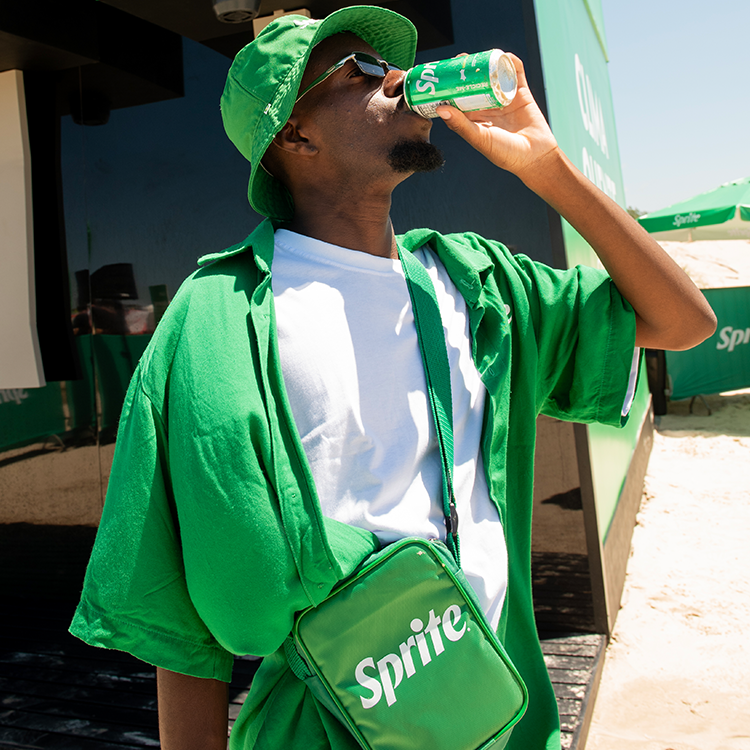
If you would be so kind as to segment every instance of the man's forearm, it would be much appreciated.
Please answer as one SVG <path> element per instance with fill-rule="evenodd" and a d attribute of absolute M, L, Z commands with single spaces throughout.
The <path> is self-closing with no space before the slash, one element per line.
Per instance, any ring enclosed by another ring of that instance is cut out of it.
<path fill-rule="evenodd" d="M 712 334 L 716 326 L 715 316 L 703 296 L 684 273 L 652 238 L 621 208 L 600 191 L 574 167 L 561 150 L 530 92 L 521 61 L 512 55 L 518 76 L 518 90 L 514 100 L 507 108 L 465 113 L 448 106 L 441 106 L 436 109 L 449 127 L 498 167 L 512 172 L 565 218 L 594 249 L 620 291 L 636 311 L 636 343 L 641 346 L 665 349 L 685 349 L 696 345 Z"/>
<path fill-rule="evenodd" d="M 227 742 L 228 708 L 227 684 L 217 680 L 196 678 L 157 668 L 159 728 L 162 750 L 226 750 Z"/>
<path fill-rule="evenodd" d="M 545 158 L 545 162 L 524 179 L 525 183 L 564 217 L 594 249 L 621 293 L 636 310 L 636 344 L 644 347 L 679 350 L 695 346 L 713 333 L 716 326 L 716 318 L 706 300 L 688 277 L 654 240 L 619 206 L 600 191 L 570 163 L 561 150 L 557 149 Z"/>

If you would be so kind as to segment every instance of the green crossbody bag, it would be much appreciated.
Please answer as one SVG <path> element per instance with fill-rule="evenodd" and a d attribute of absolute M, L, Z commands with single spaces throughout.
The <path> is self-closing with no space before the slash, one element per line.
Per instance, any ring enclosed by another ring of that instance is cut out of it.
<path fill-rule="evenodd" d="M 364 750 L 499 750 L 507 745 L 513 726 L 521 719 L 529 702 L 526 687 L 485 617 L 473 591 L 461 571 L 456 510 L 452 487 L 453 450 L 450 375 L 441 318 L 432 282 L 423 266 L 409 253 L 403 253 L 402 261 L 410 292 L 443 466 L 443 506 L 447 531 L 445 544 L 416 538 L 402 539 L 372 554 L 319 605 L 299 612 L 284 648 L 293 672 L 307 683 L 315 696 L 342 722 Z"/>

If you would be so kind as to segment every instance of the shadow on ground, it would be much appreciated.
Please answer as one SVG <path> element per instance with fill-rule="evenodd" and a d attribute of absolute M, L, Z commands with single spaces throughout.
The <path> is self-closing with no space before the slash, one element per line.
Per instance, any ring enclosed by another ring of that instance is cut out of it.
<path fill-rule="evenodd" d="M 667 415 L 655 418 L 655 425 L 658 432 L 666 437 L 684 437 L 691 434 L 708 436 L 717 435 L 725 435 L 737 437 L 750 437 L 750 388 L 723 394 L 716 394 L 669 402 Z"/>

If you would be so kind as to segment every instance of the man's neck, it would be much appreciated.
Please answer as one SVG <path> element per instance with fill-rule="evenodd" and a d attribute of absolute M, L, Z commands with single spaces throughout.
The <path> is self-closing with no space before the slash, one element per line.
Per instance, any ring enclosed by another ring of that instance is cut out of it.
<path fill-rule="evenodd" d="M 329 201 L 319 195 L 310 200 L 300 200 L 299 196 L 295 197 L 295 216 L 288 229 L 332 244 L 382 257 L 397 258 L 397 249 L 394 232 L 390 218 L 390 193 L 386 196 L 366 198 L 362 196 L 351 195 L 339 196 Z"/>

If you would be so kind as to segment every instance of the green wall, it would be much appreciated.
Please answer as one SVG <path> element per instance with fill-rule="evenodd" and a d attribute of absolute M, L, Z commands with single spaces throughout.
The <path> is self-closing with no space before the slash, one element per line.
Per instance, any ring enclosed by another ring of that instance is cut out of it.
<path fill-rule="evenodd" d="M 603 191 L 625 208 L 625 198 L 607 64 L 608 59 L 600 0 L 535 0 L 535 6 L 549 120 L 559 144 L 574 164 Z M 604 540 L 615 512 L 637 440 L 640 426 L 649 403 L 645 369 L 641 369 L 638 389 L 628 423 L 623 430 L 593 424 L 588 431 L 594 490 L 600 536 Z M 600 262 L 588 244 L 567 222 L 563 221 L 563 235 L 568 266 L 583 264 L 601 267 Z"/>

